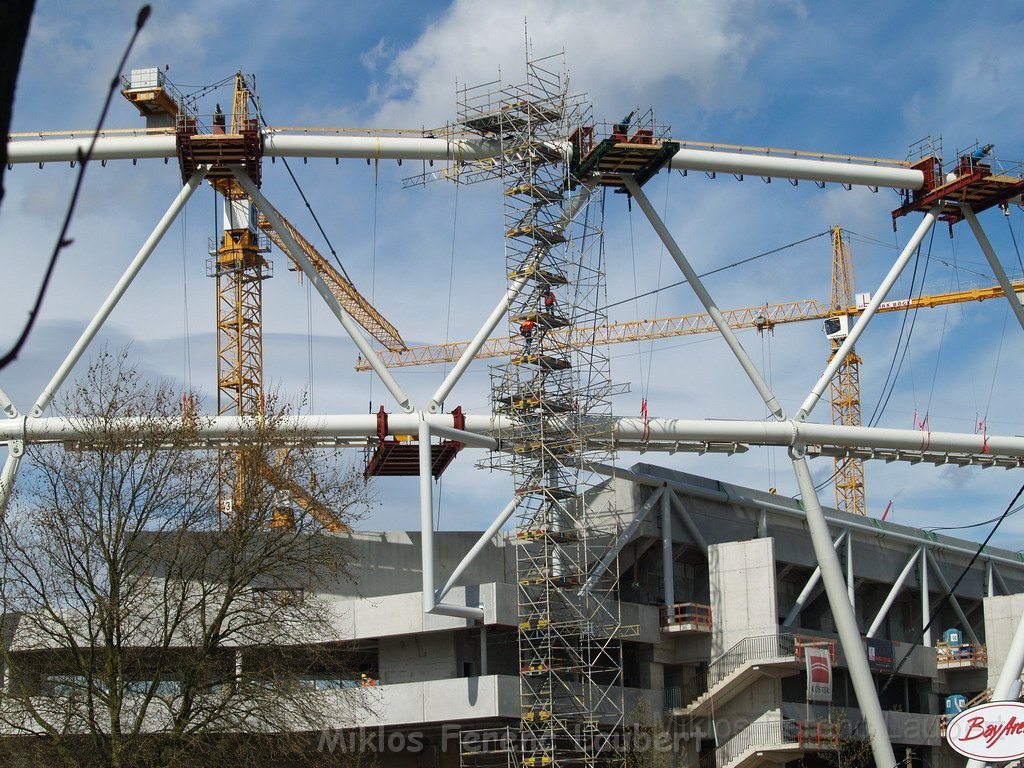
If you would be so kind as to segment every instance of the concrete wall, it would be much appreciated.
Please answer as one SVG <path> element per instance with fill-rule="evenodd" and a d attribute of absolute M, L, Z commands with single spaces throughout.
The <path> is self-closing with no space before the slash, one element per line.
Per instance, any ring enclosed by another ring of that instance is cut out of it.
<path fill-rule="evenodd" d="M 994 687 L 1002 670 L 1002 666 L 1010 647 L 1011 641 L 1019 623 L 1024 615 L 1024 594 L 992 597 L 984 600 L 984 620 L 986 631 L 988 658 L 988 687 Z"/>
<path fill-rule="evenodd" d="M 778 622 L 776 613 L 775 547 L 771 538 L 723 543 L 709 546 L 709 575 L 713 628 L 711 653 L 714 658 L 745 637 L 778 634 Z"/>

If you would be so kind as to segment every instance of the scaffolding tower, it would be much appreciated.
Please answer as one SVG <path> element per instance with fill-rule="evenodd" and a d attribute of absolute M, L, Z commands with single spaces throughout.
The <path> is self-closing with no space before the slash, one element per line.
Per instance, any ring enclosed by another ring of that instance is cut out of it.
<path fill-rule="evenodd" d="M 461 753 L 464 768 L 492 768 L 499 764 L 533 767 L 620 765 L 623 716 L 621 619 L 615 593 L 618 580 L 617 561 L 601 562 L 617 531 L 614 510 L 596 508 L 592 501 L 598 478 L 586 468 L 610 458 L 610 451 L 593 449 L 595 438 L 611 437 L 611 383 L 607 352 L 576 337 L 604 324 L 602 207 L 594 199 L 600 176 L 573 177 L 571 159 L 562 148 L 574 127 L 589 123 L 589 108 L 581 97 L 570 97 L 561 56 L 528 61 L 526 84 L 509 87 L 496 83 L 460 90 L 458 128 L 500 142 L 501 154 L 491 162 L 455 166 L 456 180 L 463 183 L 498 177 L 505 188 L 506 270 L 515 296 L 508 315 L 512 331 L 533 327 L 509 362 L 492 368 L 492 407 L 509 420 L 498 439 L 512 450 L 495 454 L 488 465 L 511 472 L 520 502 L 516 529 L 519 626 L 518 637 L 522 718 L 514 750 L 492 732 L 464 732 Z"/>

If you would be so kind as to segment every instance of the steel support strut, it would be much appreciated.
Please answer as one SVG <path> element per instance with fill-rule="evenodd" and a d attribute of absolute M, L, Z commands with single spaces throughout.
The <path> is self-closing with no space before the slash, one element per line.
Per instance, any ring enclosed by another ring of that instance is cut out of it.
<path fill-rule="evenodd" d="M 487 319 L 432 397 L 427 409 L 431 413 L 436 413 L 440 410 L 445 399 L 460 379 L 481 348 L 486 343 L 498 324 L 518 297 L 530 279 L 529 274 L 524 274 L 512 283 Z M 591 194 L 596 184 L 596 180 L 583 184 L 552 229 L 559 234 L 569 225 Z M 538 252 L 524 267 L 524 272 L 535 269 L 544 252 Z"/>
<path fill-rule="evenodd" d="M 869 666 L 854 612 L 850 602 L 839 559 L 835 550 L 807 462 L 804 447 L 792 447 L 790 453 L 801 494 L 812 543 L 821 571 L 821 576 L 839 636 L 858 703 L 867 726 L 876 768 L 894 768 L 896 761 L 875 685 Z"/>
<path fill-rule="evenodd" d="M 1009 280 L 1004 269 L 979 221 L 970 206 L 965 204 L 960 206 L 964 216 L 968 222 L 998 281 L 1020 325 L 1024 328 L 1024 306 Z"/>
<path fill-rule="evenodd" d="M 32 417 L 38 418 L 43 412 L 83 354 L 162 238 L 194 192 L 199 187 L 209 170 L 209 166 L 200 166 L 192 175 L 175 198 L 120 279 L 114 287 L 74 346 L 37 399 L 31 411 Z"/>
<path fill-rule="evenodd" d="M 825 370 L 803 403 L 795 418 L 798 421 L 805 421 L 819 401 L 824 391 L 855 346 L 860 337 L 917 249 L 920 245 L 924 237 L 936 220 L 941 207 L 938 203 L 928 211 L 907 244 L 886 275 L 867 307 L 850 330 L 847 337 L 833 355 Z"/>
<path fill-rule="evenodd" d="M 631 175 L 623 175 L 622 180 L 630 195 L 635 199 L 691 286 L 747 375 L 770 410 L 779 421 L 785 418 L 782 408 L 710 295 L 636 180 Z"/>
<path fill-rule="evenodd" d="M 340 304 L 322 278 L 312 265 L 302 248 L 296 243 L 289 230 L 273 207 L 241 167 L 231 166 L 232 171 L 241 186 L 260 212 L 265 216 L 291 251 L 292 257 L 338 319 L 361 353 L 403 410 L 410 414 L 414 409 L 409 399 L 388 369 L 382 364 L 356 323 Z"/>

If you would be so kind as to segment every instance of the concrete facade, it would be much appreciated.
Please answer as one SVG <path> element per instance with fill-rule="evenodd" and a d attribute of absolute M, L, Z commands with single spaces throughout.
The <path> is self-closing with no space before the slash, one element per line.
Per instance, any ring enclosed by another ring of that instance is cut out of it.
<path fill-rule="evenodd" d="M 593 503 L 615 515 L 622 530 L 654 492 L 672 493 L 672 584 L 664 583 L 662 522 L 658 504 L 618 551 L 621 622 L 632 630 L 623 641 L 627 714 L 643 707 L 661 717 L 676 738 L 673 764 L 719 768 L 803 759 L 809 765 L 833 762 L 820 724 L 839 723 L 856 733 L 861 719 L 823 590 L 815 575 L 816 562 L 797 501 L 649 465 L 636 465 L 629 476 L 607 481 Z M 373 710 L 355 722 L 339 711 L 337 728 L 366 727 L 425 734 L 432 750 L 418 757 L 388 753 L 382 762 L 397 765 L 458 765 L 451 731 L 497 723 L 515 727 L 520 715 L 514 534 L 501 534 L 488 546 L 445 601 L 484 608 L 483 622 L 422 613 L 420 535 L 402 532 L 333 534 L 358 565 L 355 580 L 332 583 L 324 593 L 337 617 L 335 642 L 358 644 L 363 674 L 378 682 Z M 882 653 L 891 650 L 894 665 L 878 665 L 874 673 L 896 753 L 941 768 L 960 762 L 941 741 L 940 722 L 946 695 L 980 696 L 993 683 L 1024 606 L 1024 565 L 1015 553 L 988 547 L 956 587 L 956 605 L 943 604 L 932 624 L 931 643 L 922 643 L 923 613 L 939 606 L 945 587 L 957 581 L 978 545 L 901 526 L 828 512 L 830 527 L 845 569 L 862 636 L 874 625 Z M 833 652 L 833 702 L 807 704 L 804 652 L 810 646 Z M 442 583 L 480 535 L 475 532 L 435 532 L 438 583 Z M 988 649 L 987 662 L 944 664 L 940 640 L 947 627 L 957 627 Z M 677 604 L 698 606 L 711 622 L 676 623 L 673 610 Z M 887 613 L 880 615 L 896 579 L 905 571 L 909 574 Z M 674 606 L 665 606 L 665 593 L 675 593 Z M 896 674 L 883 667 L 901 665 Z"/>

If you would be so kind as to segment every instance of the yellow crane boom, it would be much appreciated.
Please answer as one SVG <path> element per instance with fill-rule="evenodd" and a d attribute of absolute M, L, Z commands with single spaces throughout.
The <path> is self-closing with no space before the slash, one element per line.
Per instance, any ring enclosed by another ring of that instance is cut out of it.
<path fill-rule="evenodd" d="M 340 304 L 360 326 L 392 353 L 398 354 L 407 347 L 396 328 L 388 321 L 357 291 L 355 287 L 326 260 L 298 231 L 290 222 L 275 209 L 287 229 Z M 295 261 L 286 244 L 267 219 L 262 214 L 258 217 L 257 224 L 270 238 L 281 251 Z"/>
<path fill-rule="evenodd" d="M 708 314 L 699 313 L 655 319 L 632 321 L 574 329 L 566 342 L 576 348 L 593 344 L 606 345 L 705 333 L 718 332 Z M 814 299 L 722 311 L 731 328 L 769 329 L 778 324 L 813 320 L 842 315 L 856 316 L 863 312 L 864 306 L 851 306 L 844 309 L 834 310 Z M 378 355 L 388 368 L 424 365 L 456 361 L 468 345 L 468 340 L 446 344 L 418 346 L 396 351 L 383 351 Z M 900 311 L 1002 297 L 1004 291 L 997 285 L 886 302 L 881 305 L 879 312 Z M 477 358 L 489 358 L 507 356 L 519 350 L 523 342 L 518 336 L 493 338 L 485 342 Z M 546 334 L 547 338 L 570 335 L 568 330 L 553 330 Z M 1024 292 L 1024 280 L 1012 283 L 1016 292 Z M 360 360 L 355 370 L 368 370 L 369 366 Z"/>

